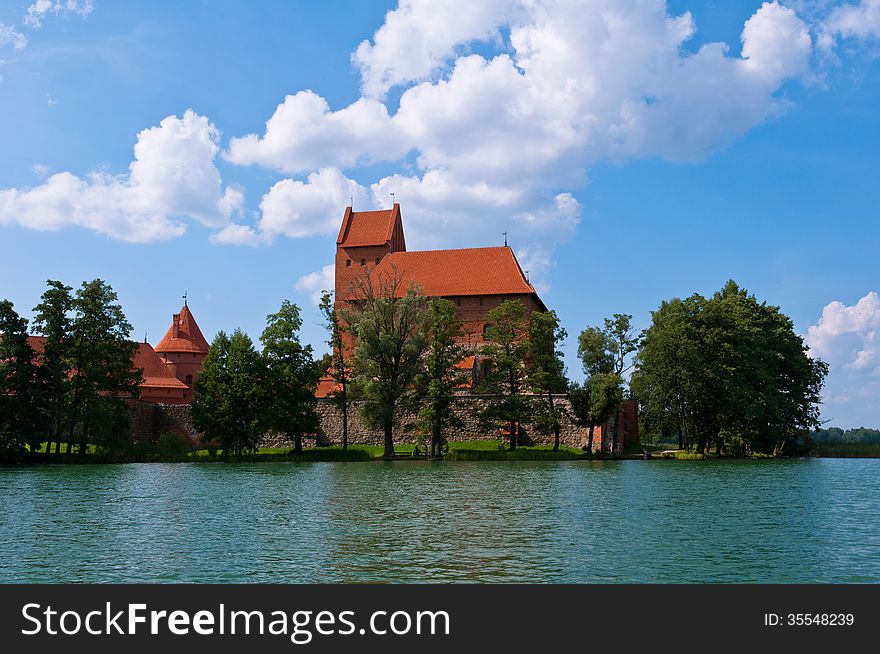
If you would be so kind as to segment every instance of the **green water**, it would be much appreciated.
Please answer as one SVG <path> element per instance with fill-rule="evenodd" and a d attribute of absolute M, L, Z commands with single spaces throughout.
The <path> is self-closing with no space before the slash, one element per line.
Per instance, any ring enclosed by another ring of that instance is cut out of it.
<path fill-rule="evenodd" d="M 0 468 L 0 581 L 9 582 L 635 582 L 880 582 L 880 460 L 816 459 L 775 461 L 494 463 L 224 464 L 73 465 Z"/>

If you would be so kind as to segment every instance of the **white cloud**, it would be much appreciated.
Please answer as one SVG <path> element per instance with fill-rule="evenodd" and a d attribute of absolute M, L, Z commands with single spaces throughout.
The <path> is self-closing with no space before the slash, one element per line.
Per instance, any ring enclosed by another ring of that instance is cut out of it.
<path fill-rule="evenodd" d="M 0 23 L 0 48 L 9 45 L 16 50 L 21 50 L 25 48 L 27 44 L 27 39 L 24 34 L 17 31 L 14 26 L 7 25 L 1 22 Z"/>
<path fill-rule="evenodd" d="M 138 136 L 128 174 L 116 176 L 95 171 L 83 179 L 69 172 L 56 173 L 38 187 L 0 190 L 0 224 L 16 224 L 34 230 L 56 230 L 71 225 L 87 228 L 121 240 L 136 242 L 157 241 L 179 236 L 187 229 L 181 218 L 188 217 L 210 227 L 224 227 L 243 202 L 240 191 L 223 188 L 219 172 L 214 164 L 221 133 L 205 118 L 188 109 L 182 117 L 170 116 L 162 120 L 159 125 L 141 131 Z"/>
<path fill-rule="evenodd" d="M 51 171 L 51 169 L 47 164 L 36 163 L 31 166 L 31 170 L 39 177 L 47 177 Z"/>
<path fill-rule="evenodd" d="M 811 325 L 808 330 L 807 342 L 813 353 L 829 361 L 830 365 L 845 365 L 854 369 L 875 371 L 880 375 L 880 295 L 873 290 L 860 299 L 856 304 L 848 306 L 838 301 L 831 302 L 824 307 L 821 317 L 816 325 Z"/>
<path fill-rule="evenodd" d="M 375 160 L 402 156 L 408 148 L 394 132 L 386 107 L 378 101 L 363 98 L 339 111 L 331 112 L 325 99 L 310 90 L 287 96 L 267 122 L 264 136 L 254 134 L 232 139 L 224 158 L 238 165 L 258 164 L 291 173 L 303 172 L 326 166 L 349 167 Z"/>
<path fill-rule="evenodd" d="M 500 40 L 499 28 L 508 16 L 520 6 L 520 2 L 508 0 L 447 0 L 438 3 L 419 0 L 401 0 L 397 9 L 387 12 L 383 25 L 373 35 L 372 42 L 364 40 L 352 56 L 352 61 L 360 68 L 363 93 L 369 97 L 381 97 L 392 87 L 402 83 L 424 80 L 441 67 L 461 44 L 482 40 Z"/>
<path fill-rule="evenodd" d="M 35 28 L 41 27 L 44 19 L 50 14 L 58 15 L 65 14 L 76 14 L 82 17 L 88 16 L 94 9 L 92 0 L 36 0 L 27 8 L 27 12 L 24 18 L 25 23 Z"/>
<path fill-rule="evenodd" d="M 822 412 L 837 421 L 845 421 L 852 425 L 851 413 L 854 409 L 841 406 L 846 403 L 859 402 L 859 414 L 867 416 L 869 420 L 880 421 L 880 404 L 876 401 L 880 394 L 880 295 L 872 290 L 851 306 L 837 300 L 825 305 L 817 324 L 809 326 L 806 339 L 811 355 L 820 357 L 829 364 L 829 374 L 825 392 L 826 409 Z"/>
<path fill-rule="evenodd" d="M 510 1 L 433 3 L 424 0 L 403 0 L 369 41 L 362 43 L 352 57 L 360 69 L 365 97 L 337 111 L 311 90 L 287 96 L 267 122 L 265 132 L 232 140 L 224 156 L 233 163 L 259 165 L 295 174 L 328 168 L 353 169 L 365 163 L 387 162 L 399 170 L 370 185 L 374 204 L 385 205 L 392 190 L 403 204 L 413 246 L 473 245 L 496 241 L 504 229 L 519 231 L 549 261 L 554 246 L 572 235 L 580 209 L 570 192 L 586 183 L 586 169 L 596 162 L 658 157 L 674 161 L 699 161 L 787 107 L 776 95 L 784 82 L 809 77 L 813 43 L 807 27 L 792 9 L 775 2 L 764 2 L 744 24 L 738 54 L 723 43 L 706 43 L 694 52 L 684 47 L 697 33 L 691 14 L 670 15 L 664 0 Z M 326 209 L 327 189 L 311 180 L 307 183 L 285 180 L 265 195 L 260 229 L 293 237 L 336 231 L 341 205 Z M 405 86 L 393 114 L 379 99 L 393 86 Z M 476 41 L 497 49 L 494 57 L 472 53 Z M 322 197 L 320 209 L 305 202 L 306 193 Z"/>
<path fill-rule="evenodd" d="M 366 189 L 344 175 L 336 168 L 325 168 L 309 175 L 306 182 L 286 178 L 274 184 L 263 197 L 260 204 L 261 216 L 258 223 L 260 231 L 267 237 L 282 235 L 294 238 L 325 234 L 335 234 L 339 229 L 343 207 L 348 206 L 353 195 L 355 208 L 369 209 Z"/>
<path fill-rule="evenodd" d="M 861 0 L 855 4 L 847 3 L 832 10 L 825 21 L 825 28 L 830 35 L 846 38 L 854 38 L 867 39 L 880 37 L 880 0 Z"/>
<path fill-rule="evenodd" d="M 265 243 L 265 238 L 253 228 L 246 225 L 234 223 L 230 223 L 220 231 L 211 235 L 208 240 L 213 244 L 222 245 L 245 246 L 256 247 Z"/>
<path fill-rule="evenodd" d="M 319 302 L 323 291 L 327 290 L 332 291 L 334 288 L 335 276 L 334 265 L 328 264 L 319 271 L 312 272 L 299 278 L 295 284 L 295 288 L 300 291 L 308 293 L 311 300 L 316 306 Z"/>

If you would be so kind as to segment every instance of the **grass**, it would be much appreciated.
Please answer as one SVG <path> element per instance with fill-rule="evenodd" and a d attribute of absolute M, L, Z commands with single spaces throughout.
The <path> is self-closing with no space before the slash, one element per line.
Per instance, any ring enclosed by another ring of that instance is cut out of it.
<path fill-rule="evenodd" d="M 880 458 L 880 444 L 860 443 L 828 443 L 830 442 L 819 443 L 813 442 L 810 451 L 810 456 L 819 457 L 852 458 Z"/>

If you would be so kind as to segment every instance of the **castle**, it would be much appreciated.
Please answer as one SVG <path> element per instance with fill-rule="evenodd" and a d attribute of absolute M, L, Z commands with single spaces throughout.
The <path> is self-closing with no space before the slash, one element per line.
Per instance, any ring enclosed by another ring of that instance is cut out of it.
<path fill-rule="evenodd" d="M 394 276 L 401 281 L 402 290 L 416 285 L 426 297 L 447 299 L 452 302 L 463 325 L 461 341 L 469 353 L 458 366 L 471 372 L 471 385 L 461 397 L 466 404 L 483 401 L 473 392 L 481 373 L 480 346 L 486 343 L 486 313 L 510 298 L 522 301 L 528 314 L 534 311 L 546 311 L 546 307 L 520 266 L 512 249 L 508 246 L 418 251 L 407 251 L 400 206 L 396 202 L 391 209 L 356 212 L 349 206 L 345 210 L 336 242 L 334 291 L 337 308 L 357 299 L 357 280 L 366 277 Z M 173 315 L 171 327 L 154 349 L 146 343 L 141 343 L 134 364 L 144 370 L 144 381 L 141 387 L 141 401 L 158 404 L 190 404 L 194 385 L 209 347 L 188 307 L 185 303 L 179 313 Z M 638 442 L 637 407 L 634 400 L 627 400 L 621 407 L 621 420 L 613 443 L 607 441 L 607 429 L 597 428 L 594 437 L 595 446 L 617 451 L 627 442 Z M 336 409 L 326 401 L 336 387 L 330 376 L 321 379 L 316 392 L 324 433 L 332 438 L 338 431 Z M 586 443 L 586 431 L 571 423 L 565 426 L 565 442 L 578 447 Z M 370 441 L 374 435 L 353 416 L 353 439 Z M 478 438 L 483 436 L 473 424 L 461 437 Z M 462 408 L 463 418 L 474 412 L 473 408 Z"/>

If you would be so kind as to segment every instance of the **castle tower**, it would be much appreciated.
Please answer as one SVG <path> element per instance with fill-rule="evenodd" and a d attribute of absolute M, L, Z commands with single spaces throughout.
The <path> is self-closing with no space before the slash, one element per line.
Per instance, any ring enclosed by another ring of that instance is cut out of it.
<path fill-rule="evenodd" d="M 179 313 L 173 315 L 172 324 L 161 341 L 155 346 L 155 351 L 169 368 L 173 375 L 190 388 L 197 377 L 208 352 L 209 347 L 186 303 Z"/>
<path fill-rule="evenodd" d="M 399 204 L 395 203 L 391 209 L 375 211 L 354 212 L 350 206 L 346 208 L 337 240 L 335 267 L 335 296 L 338 301 L 349 295 L 357 278 L 369 273 L 375 267 L 390 253 L 406 251 L 406 247 Z"/>

